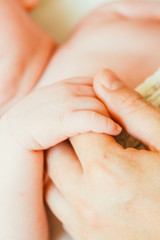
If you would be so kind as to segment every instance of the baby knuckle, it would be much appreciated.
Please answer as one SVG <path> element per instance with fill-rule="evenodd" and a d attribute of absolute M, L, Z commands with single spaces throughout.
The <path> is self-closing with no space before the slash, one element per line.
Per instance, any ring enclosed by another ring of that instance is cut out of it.
<path fill-rule="evenodd" d="M 95 112 L 91 112 L 90 115 L 90 120 L 93 125 L 99 124 L 98 123 L 100 119 L 100 116 Z"/>
<path fill-rule="evenodd" d="M 66 98 L 71 96 L 72 94 L 72 90 L 71 86 L 64 82 L 62 83 L 60 83 L 59 86 L 59 90 L 58 90 L 61 94 L 62 95 L 66 96 Z"/>
<path fill-rule="evenodd" d="M 73 131 L 73 127 L 71 122 L 70 119 L 71 121 L 70 111 L 67 112 L 69 113 L 64 113 L 59 115 L 58 121 L 59 125 L 59 129 L 62 135 L 63 136 L 65 137 L 70 136 Z"/>
<path fill-rule="evenodd" d="M 114 161 L 110 160 L 112 156 L 104 154 L 103 158 L 101 158 L 101 160 L 97 165 L 97 172 L 99 171 L 99 174 L 97 173 L 97 178 L 99 181 L 99 187 L 101 181 L 101 189 L 106 191 L 109 192 L 113 192 L 115 189 L 115 195 L 117 192 L 117 194 L 133 190 L 129 187 L 128 189 L 128 177 L 131 173 L 133 177 L 133 173 L 134 174 L 131 168 L 130 164 L 125 164 L 125 162 L 120 159 L 120 156 L 114 156 Z"/>
<path fill-rule="evenodd" d="M 116 129 L 115 124 L 117 123 L 112 122 L 112 120 L 108 118 L 104 118 L 103 121 L 105 127 L 107 127 L 107 129 L 113 129 L 113 131 L 115 127 Z"/>
<path fill-rule="evenodd" d="M 104 104 L 97 99 L 96 98 L 94 99 L 95 103 L 96 109 L 99 114 L 104 114 L 105 115 L 106 114 L 107 116 L 107 110 Z"/>

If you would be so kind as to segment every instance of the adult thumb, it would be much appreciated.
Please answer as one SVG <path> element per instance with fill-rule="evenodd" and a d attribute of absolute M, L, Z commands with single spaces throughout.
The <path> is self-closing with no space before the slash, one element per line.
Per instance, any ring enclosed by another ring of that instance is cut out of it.
<path fill-rule="evenodd" d="M 99 99 L 103 101 L 113 118 L 131 135 L 139 140 L 152 149 L 160 150 L 160 113 L 159 109 L 150 104 L 138 93 L 125 85 L 112 71 L 108 70 L 103 70 L 97 74 L 94 80 L 94 89 Z"/>

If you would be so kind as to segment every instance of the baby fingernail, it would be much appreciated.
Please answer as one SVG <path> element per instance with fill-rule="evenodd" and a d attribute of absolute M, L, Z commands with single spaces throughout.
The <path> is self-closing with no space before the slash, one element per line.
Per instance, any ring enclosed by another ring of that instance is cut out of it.
<path fill-rule="evenodd" d="M 122 129 L 117 123 L 116 128 L 117 132 L 119 132 L 119 134 L 122 130 Z"/>
<path fill-rule="evenodd" d="M 104 70 L 100 73 L 99 78 L 100 76 L 100 83 L 106 88 L 110 90 L 115 90 L 120 88 L 126 85 L 121 81 L 118 78 L 112 71 L 108 70 Z"/>

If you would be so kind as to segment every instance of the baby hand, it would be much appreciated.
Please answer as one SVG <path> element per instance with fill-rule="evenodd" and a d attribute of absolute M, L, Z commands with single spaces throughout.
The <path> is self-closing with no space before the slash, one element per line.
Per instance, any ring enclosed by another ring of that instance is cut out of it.
<path fill-rule="evenodd" d="M 92 79 L 88 77 L 79 77 L 65 80 L 37 90 L 33 92 L 18 103 L 2 118 L 6 120 L 12 135 L 26 148 L 29 150 L 40 150 L 49 148 L 70 137 L 83 133 L 89 132 L 104 133 L 114 135 L 118 135 L 122 128 L 110 118 L 105 107 L 95 96 L 92 86 Z"/>

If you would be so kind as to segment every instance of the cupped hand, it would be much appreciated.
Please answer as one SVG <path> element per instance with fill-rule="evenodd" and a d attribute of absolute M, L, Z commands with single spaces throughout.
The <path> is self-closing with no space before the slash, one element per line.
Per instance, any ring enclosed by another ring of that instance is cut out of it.
<path fill-rule="evenodd" d="M 71 140 L 75 153 L 69 143 L 63 143 L 51 149 L 47 155 L 47 166 L 49 179 L 46 189 L 46 200 L 50 208 L 63 224 L 65 228 L 74 239 L 101 240 L 109 239 L 114 240 L 120 239 L 127 240 L 140 240 L 145 239 L 155 240 L 160 239 L 160 144 L 160 111 L 148 103 L 138 94 L 135 91 L 131 90 L 111 72 L 105 70 L 96 77 L 94 83 L 95 90 L 99 98 L 106 104 L 114 118 L 121 123 L 126 130 L 144 143 L 151 150 L 138 150 L 130 148 L 124 149 L 117 143 L 113 137 L 105 135 L 85 134 L 85 141 L 80 141 L 83 136 L 74 138 Z"/>

